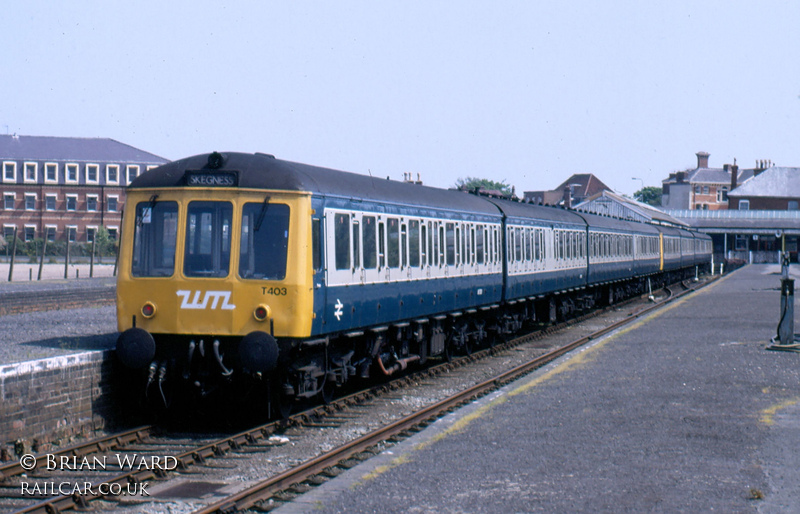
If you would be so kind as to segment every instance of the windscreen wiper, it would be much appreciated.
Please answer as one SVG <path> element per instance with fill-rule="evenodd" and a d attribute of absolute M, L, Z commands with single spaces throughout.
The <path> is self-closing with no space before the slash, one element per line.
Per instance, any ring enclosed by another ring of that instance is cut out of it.
<path fill-rule="evenodd" d="M 266 213 L 270 198 L 268 195 L 264 200 L 259 214 L 256 220 L 254 227 L 254 231 L 259 231 L 264 219 Z"/>

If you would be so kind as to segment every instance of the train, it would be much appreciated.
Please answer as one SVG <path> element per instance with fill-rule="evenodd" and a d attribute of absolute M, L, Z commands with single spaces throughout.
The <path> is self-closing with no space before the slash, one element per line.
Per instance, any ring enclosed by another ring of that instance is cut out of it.
<path fill-rule="evenodd" d="M 299 400 L 329 400 L 352 381 L 392 375 L 433 358 L 448 358 L 503 339 L 531 323 L 553 321 L 630 296 L 709 268 L 712 248 L 710 236 L 681 227 L 647 224 L 457 190 L 447 190 L 282 160 L 263 153 L 213 152 L 171 162 L 141 174 L 128 186 L 122 231 L 117 286 L 118 360 L 142 382 L 134 387 L 166 407 L 188 395 L 201 398 L 216 395 L 251 398 L 249 405 L 285 415 Z"/>

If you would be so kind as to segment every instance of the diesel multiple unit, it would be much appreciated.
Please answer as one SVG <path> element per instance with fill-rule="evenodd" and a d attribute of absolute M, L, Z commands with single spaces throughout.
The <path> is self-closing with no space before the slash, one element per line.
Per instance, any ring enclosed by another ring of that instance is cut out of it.
<path fill-rule="evenodd" d="M 383 179 L 275 159 L 269 154 L 213 153 L 172 162 L 142 174 L 129 186 L 123 229 L 117 304 L 119 331 L 118 356 L 127 367 L 141 371 L 148 395 L 169 404 L 173 391 L 189 388 L 203 394 L 236 387 L 288 409 L 295 400 L 317 396 L 326 399 L 355 376 L 389 375 L 432 356 L 448 356 L 511 334 L 528 322 L 568 317 L 571 313 L 646 291 L 649 280 L 653 286 L 709 265 L 712 247 L 709 236 L 679 228 L 652 225 Z"/>

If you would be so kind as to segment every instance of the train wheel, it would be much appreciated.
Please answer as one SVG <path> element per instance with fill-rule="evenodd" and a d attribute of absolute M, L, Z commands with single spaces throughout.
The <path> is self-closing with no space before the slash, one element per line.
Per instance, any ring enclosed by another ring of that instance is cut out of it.
<path fill-rule="evenodd" d="M 453 359 L 453 349 L 452 342 L 449 337 L 448 339 L 445 343 L 444 351 L 442 355 L 445 361 L 450 363 Z"/>
<path fill-rule="evenodd" d="M 333 400 L 335 398 L 336 388 L 335 384 L 330 380 L 326 380 L 321 389 L 320 393 L 322 401 L 325 405 L 329 405 Z"/>
<path fill-rule="evenodd" d="M 273 396 L 273 403 L 275 412 L 279 417 L 281 419 L 287 419 L 291 414 L 294 408 L 296 398 L 294 394 L 287 394 L 284 388 L 279 387 Z"/>

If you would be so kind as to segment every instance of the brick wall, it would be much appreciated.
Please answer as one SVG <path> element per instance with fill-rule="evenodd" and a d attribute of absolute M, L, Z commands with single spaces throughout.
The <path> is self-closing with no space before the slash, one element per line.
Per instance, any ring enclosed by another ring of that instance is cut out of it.
<path fill-rule="evenodd" d="M 111 351 L 99 352 L 89 352 L 0 366 L 0 448 L 6 458 L 13 453 L 16 444 L 16 451 L 47 451 L 53 442 L 66 442 L 79 435 L 90 436 L 95 431 L 103 428 L 116 414 L 111 378 L 114 364 Z"/>

